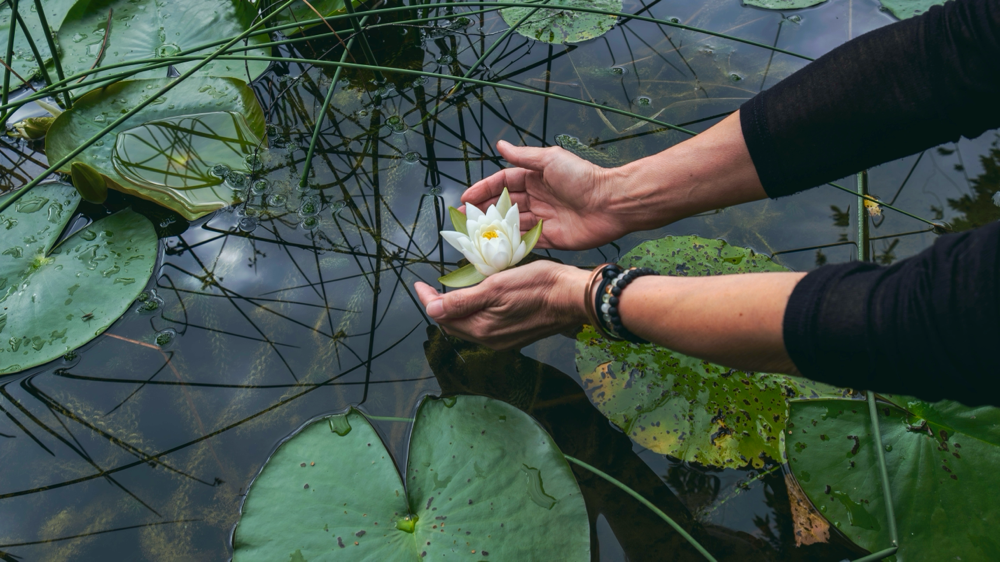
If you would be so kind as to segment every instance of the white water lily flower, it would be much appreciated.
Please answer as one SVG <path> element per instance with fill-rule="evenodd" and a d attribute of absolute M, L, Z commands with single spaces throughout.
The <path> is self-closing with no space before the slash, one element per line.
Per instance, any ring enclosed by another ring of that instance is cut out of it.
<path fill-rule="evenodd" d="M 532 250 L 540 235 L 542 226 L 541 220 L 522 238 L 520 231 L 519 211 L 516 203 L 512 205 L 508 191 L 505 187 L 497 205 L 491 205 L 485 213 L 468 203 L 464 215 L 455 208 L 448 208 L 456 231 L 441 231 L 442 237 L 463 254 L 470 264 L 439 279 L 442 284 L 452 287 L 465 287 L 479 282 L 489 276 L 516 265 Z"/>

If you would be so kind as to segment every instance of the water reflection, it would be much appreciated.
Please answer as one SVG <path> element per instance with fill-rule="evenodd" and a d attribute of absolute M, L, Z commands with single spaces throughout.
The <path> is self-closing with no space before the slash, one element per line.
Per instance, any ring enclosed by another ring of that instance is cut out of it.
<path fill-rule="evenodd" d="M 226 176 L 212 172 L 217 167 L 241 169 L 245 167 L 246 159 L 252 156 L 260 143 L 243 116 L 232 112 L 213 112 L 192 116 L 181 116 L 149 122 L 118 134 L 112 157 L 114 168 L 122 177 L 139 186 L 161 190 L 165 188 L 188 190 L 217 186 L 225 182 Z M 232 197 L 217 193 L 222 200 L 229 201 Z"/>

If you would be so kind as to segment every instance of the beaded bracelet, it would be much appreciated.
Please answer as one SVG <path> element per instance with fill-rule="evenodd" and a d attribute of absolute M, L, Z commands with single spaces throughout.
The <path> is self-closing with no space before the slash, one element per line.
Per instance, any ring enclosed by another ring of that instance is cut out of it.
<path fill-rule="evenodd" d="M 631 268 L 623 271 L 619 266 L 612 264 L 603 267 L 601 274 L 602 280 L 594 297 L 594 314 L 592 318 L 596 317 L 597 321 L 596 327 L 600 333 L 608 339 L 628 341 L 634 343 L 644 344 L 649 342 L 631 333 L 624 327 L 618 310 L 619 300 L 622 293 L 627 286 L 638 277 L 650 275 L 660 275 L 656 271 L 650 268 Z"/>

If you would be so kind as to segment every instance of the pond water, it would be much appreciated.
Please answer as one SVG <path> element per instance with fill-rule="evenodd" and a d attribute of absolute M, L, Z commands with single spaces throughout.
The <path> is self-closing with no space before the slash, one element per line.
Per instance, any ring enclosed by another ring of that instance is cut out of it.
<path fill-rule="evenodd" d="M 565 144 L 601 165 L 611 166 L 653 154 L 685 139 L 687 135 L 579 105 L 495 87 L 464 88 L 448 97 L 454 82 L 434 76 L 390 75 L 379 85 L 370 72 L 344 71 L 325 121 L 306 190 L 297 187 L 312 130 L 334 71 L 283 62 L 253 84 L 269 120 L 269 146 L 247 160 L 253 169 L 251 200 L 190 223 L 150 204 L 136 204 L 158 226 L 162 254 L 144 303 L 140 303 L 74 357 L 0 379 L 0 453 L 5 462 L 0 487 L 0 556 L 5 560 L 217 560 L 231 557 L 231 536 L 247 486 L 279 442 L 308 420 L 355 405 L 369 414 L 402 469 L 413 410 L 425 394 L 484 393 L 522 408 L 541 422 L 564 452 L 591 463 L 625 482 L 684 525 L 721 560 L 843 560 L 861 552 L 836 535 L 830 543 L 797 548 L 781 466 L 721 470 L 684 463 L 638 448 L 590 405 L 574 367 L 574 339 L 555 336 L 516 352 L 494 353 L 443 337 L 422 312 L 411 286 L 417 279 L 432 283 L 462 257 L 437 238 L 465 186 L 505 166 L 493 147 L 498 140 L 535 146 Z M 548 45 L 514 34 L 500 45 L 474 77 L 601 103 L 701 131 L 736 109 L 743 101 L 805 65 L 806 60 L 718 37 L 630 20 L 597 39 L 575 45 Z M 656 232 L 637 233 L 594 251 L 549 253 L 565 263 L 591 266 L 622 254 L 643 240 L 673 234 L 717 238 L 767 254 L 794 271 L 854 259 L 855 197 L 829 186 L 791 197 L 749 204 L 683 220 Z M 816 58 L 849 38 L 894 21 L 874 0 L 832 0 L 812 9 L 783 12 L 743 7 L 738 0 L 626 2 L 623 11 L 678 21 Z M 871 193 L 919 216 L 950 221 L 965 212 L 948 202 L 969 193 L 996 136 L 991 132 L 978 139 L 945 146 L 871 170 Z M 440 74 L 462 75 L 508 26 L 495 12 L 463 19 L 423 26 L 398 26 L 382 19 L 368 34 L 380 64 Z M 594 476 L 577 471 L 594 527 L 594 560 L 701 560 L 700 555 L 640 504 Z M 924 223 L 887 210 L 872 228 L 874 259 L 890 264 L 926 248 L 935 238 Z M 8 144 L 2 189 L 18 188 L 41 170 L 46 157 L 29 146 Z M 281 51 L 288 56 L 339 58 L 339 43 L 318 38 Z M 106 212 L 99 206 L 85 205 L 75 228 Z M 133 203 L 115 195 L 111 208 Z M 428 14 L 449 13 L 428 3 Z"/>

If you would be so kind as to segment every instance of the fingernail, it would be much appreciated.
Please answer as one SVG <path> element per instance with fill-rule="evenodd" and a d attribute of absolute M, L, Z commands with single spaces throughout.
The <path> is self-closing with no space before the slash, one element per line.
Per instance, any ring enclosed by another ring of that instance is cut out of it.
<path fill-rule="evenodd" d="M 438 318 L 444 316 L 443 304 L 441 298 L 433 301 L 427 305 L 426 310 L 427 314 L 433 318 Z"/>

